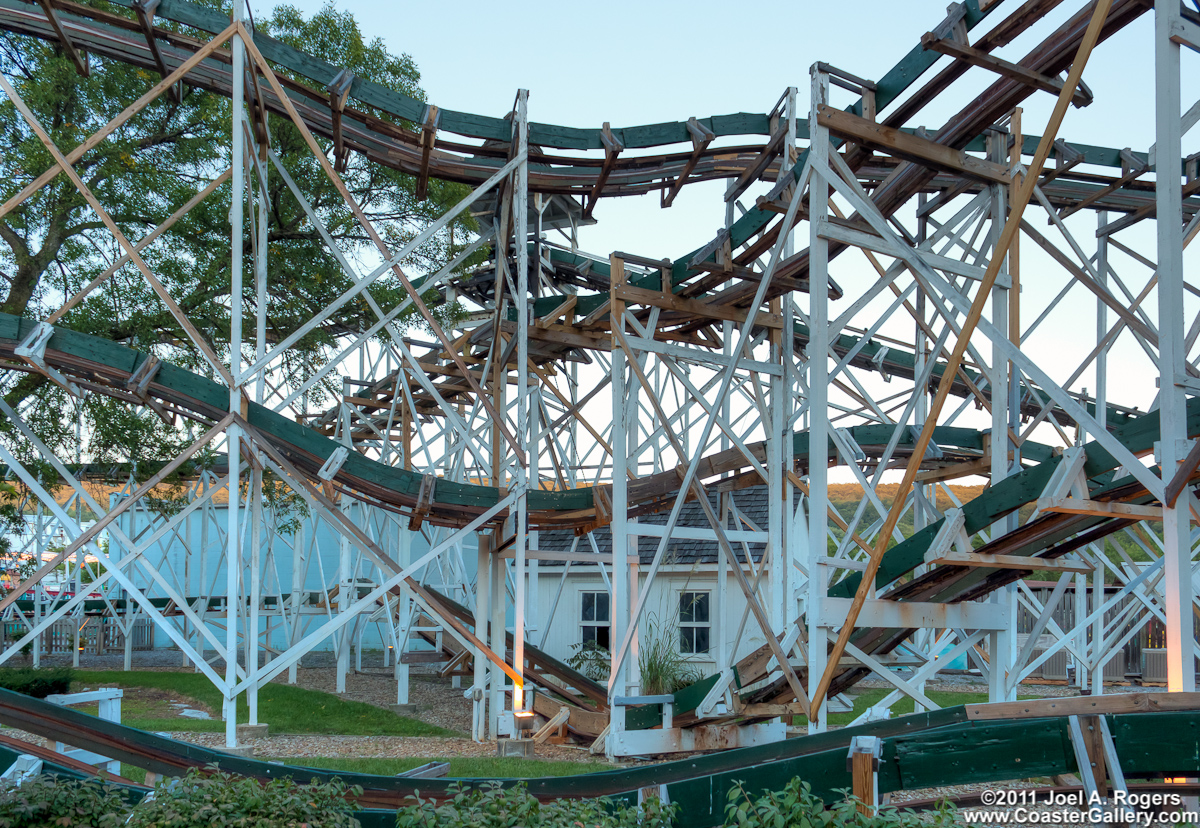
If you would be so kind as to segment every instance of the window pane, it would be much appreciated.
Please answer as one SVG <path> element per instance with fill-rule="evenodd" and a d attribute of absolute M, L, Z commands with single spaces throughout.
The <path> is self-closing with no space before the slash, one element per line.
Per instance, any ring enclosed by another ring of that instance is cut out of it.
<path fill-rule="evenodd" d="M 597 639 L 597 634 L 598 628 L 593 626 L 584 626 L 582 629 L 582 640 L 584 644 L 592 643 L 596 643 Z"/>
<path fill-rule="evenodd" d="M 701 653 L 707 653 L 710 647 L 709 642 L 709 635 L 710 631 L 708 627 L 698 627 L 693 628 L 694 636 L 694 652 Z"/>
<path fill-rule="evenodd" d="M 594 628 L 595 642 L 598 646 L 606 650 L 610 650 L 610 628 L 606 626 Z"/>
<path fill-rule="evenodd" d="M 693 603 L 694 617 L 695 622 L 709 623 L 709 593 L 694 593 L 695 599 Z"/>
<path fill-rule="evenodd" d="M 582 593 L 582 612 L 581 619 L 584 621 L 592 621 L 596 620 L 595 609 L 595 601 L 596 593 L 588 592 Z"/>
<path fill-rule="evenodd" d="M 689 592 L 682 592 L 680 595 L 680 606 L 679 619 L 681 623 L 689 623 L 694 621 L 694 601 L 695 593 Z"/>
<path fill-rule="evenodd" d="M 606 592 L 599 592 L 595 594 L 596 616 L 596 620 L 606 622 L 610 620 L 609 609 L 610 595 Z"/>
<path fill-rule="evenodd" d="M 694 628 L 680 628 L 680 652 L 686 654 L 695 652 L 693 645 L 692 637 L 694 632 Z"/>

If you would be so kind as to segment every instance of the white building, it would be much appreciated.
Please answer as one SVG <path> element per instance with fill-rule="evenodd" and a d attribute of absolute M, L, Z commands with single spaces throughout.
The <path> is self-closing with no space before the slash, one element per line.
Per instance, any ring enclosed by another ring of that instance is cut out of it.
<path fill-rule="evenodd" d="M 641 645 L 656 637 L 666 637 L 703 675 L 709 675 L 732 658 L 734 662 L 765 644 L 761 631 L 748 611 L 747 600 L 728 566 L 720 557 L 718 542 L 695 537 L 712 531 L 701 505 L 691 501 L 683 506 L 675 533 L 668 539 L 658 574 L 653 581 L 638 631 Z M 556 658 L 566 660 L 587 641 L 606 648 L 610 645 L 611 613 L 608 566 L 577 562 L 565 563 L 541 560 L 530 584 L 537 606 L 531 642 Z M 765 530 L 767 522 L 766 487 L 761 485 L 734 491 L 709 493 L 710 503 L 731 536 L 744 538 L 731 544 L 751 584 L 762 562 L 765 544 L 746 540 L 747 534 Z M 606 527 L 581 538 L 568 531 L 539 532 L 538 551 L 612 554 L 612 535 Z M 646 574 L 658 549 L 660 537 L 640 536 L 636 570 L 639 595 L 647 583 Z M 640 523 L 662 526 L 667 523 L 667 512 L 639 516 Z M 765 590 L 772 581 L 768 575 L 762 581 L 766 605 Z"/>

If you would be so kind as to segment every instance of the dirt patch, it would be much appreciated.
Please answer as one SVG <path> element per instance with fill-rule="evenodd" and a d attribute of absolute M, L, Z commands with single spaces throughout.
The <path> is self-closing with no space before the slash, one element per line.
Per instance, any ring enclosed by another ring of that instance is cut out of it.
<path fill-rule="evenodd" d="M 189 697 L 172 691 L 138 686 L 124 686 L 117 682 L 116 686 L 123 691 L 122 702 L 122 720 L 147 719 L 188 719 L 219 718 L 209 706 Z M 98 711 L 98 703 L 71 706 L 75 709 L 95 715 Z M 76 692 L 101 689 L 85 682 L 80 682 Z M 184 715 L 185 710 L 194 711 L 203 715 Z M 110 687 L 114 686 L 111 682 L 105 684 Z"/>

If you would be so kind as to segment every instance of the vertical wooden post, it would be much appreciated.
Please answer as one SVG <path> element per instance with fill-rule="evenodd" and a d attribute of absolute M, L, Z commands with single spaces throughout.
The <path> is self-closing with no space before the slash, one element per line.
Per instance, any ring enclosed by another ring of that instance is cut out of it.
<path fill-rule="evenodd" d="M 1102 732 L 1099 726 L 1099 716 L 1080 716 L 1080 722 L 1083 727 L 1087 756 L 1091 764 L 1097 792 L 1101 798 L 1108 798 L 1107 772 Z M 1096 671 L 1102 676 L 1103 668 L 1097 663 Z"/>
<path fill-rule="evenodd" d="M 847 759 L 847 766 L 852 775 L 852 792 L 857 801 L 857 810 L 866 816 L 873 816 L 878 808 L 877 781 L 876 773 L 878 769 L 882 748 L 882 743 L 879 737 L 867 736 L 855 736 L 851 743 Z"/>

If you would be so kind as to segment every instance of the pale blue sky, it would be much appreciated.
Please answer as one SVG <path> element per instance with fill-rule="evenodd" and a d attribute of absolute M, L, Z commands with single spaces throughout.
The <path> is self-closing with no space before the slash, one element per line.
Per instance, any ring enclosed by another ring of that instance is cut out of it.
<path fill-rule="evenodd" d="M 743 111 L 766 112 L 789 84 L 802 88 L 802 107 L 807 107 L 808 66 L 819 59 L 869 79 L 881 76 L 945 17 L 945 0 L 863 0 L 857 3 L 763 2 L 744 9 L 717 2 L 633 2 L 617 0 L 602 4 L 455 1 L 383 3 L 373 0 L 338 0 L 337 7 L 352 10 L 366 34 L 381 37 L 392 51 L 413 55 L 431 101 L 443 107 L 498 116 L 509 111 L 517 88 L 529 88 L 531 119 L 574 126 L 629 125 Z M 1084 76 L 1101 102 L 1089 109 L 1070 111 L 1062 134 L 1071 141 L 1145 149 L 1153 139 L 1151 12 L 1099 48 Z M 679 255 L 706 241 L 724 220 L 717 184 L 689 189 L 672 210 L 659 210 L 656 197 L 602 202 L 596 213 L 602 226 L 586 233 L 586 246 L 603 253 L 620 246 L 658 257 Z M 920 123 L 937 127 L 990 78 L 978 69 L 951 89 L 947 104 L 935 103 L 922 114 Z M 1082 5 L 1066 1 L 1047 19 L 997 54 L 1016 59 Z M 1040 134 L 1052 104 L 1051 96 L 1038 93 L 1026 104 L 1026 131 Z M 311 15 L 325 0 L 294 0 L 294 4 Z M 992 14 L 997 21 L 1017 6 L 1016 0 L 1007 0 Z M 1185 83 L 1185 109 L 1200 91 L 1200 86 Z"/>
<path fill-rule="evenodd" d="M 809 66 L 819 59 L 866 78 L 881 77 L 945 17 L 946 0 L 863 0 L 852 4 L 763 2 L 744 7 L 717 2 L 657 3 L 615 0 L 602 4 L 439 2 L 385 4 L 372 0 L 340 0 L 335 5 L 353 12 L 365 32 L 414 57 L 430 100 L 443 107 L 498 116 L 510 111 L 517 88 L 530 89 L 530 119 L 573 126 L 624 126 L 743 111 L 767 112 L 788 85 L 799 86 L 802 110 L 808 107 Z M 1070 109 L 1061 134 L 1067 141 L 1146 150 L 1153 140 L 1153 14 L 1149 12 L 1096 50 L 1084 76 L 1098 100 L 1090 109 Z M 673 259 L 707 242 L 724 222 L 721 181 L 687 187 L 670 210 L 659 209 L 659 195 L 603 200 L 594 213 L 600 225 L 586 230 L 580 241 L 585 250 L 607 256 L 614 249 Z M 1061 381 L 1094 345 L 1095 301 L 1076 285 L 1072 297 L 1027 345 L 1049 356 L 1047 366 Z M 1124 334 L 1112 356 L 1113 376 L 1124 375 L 1111 395 L 1119 401 L 1148 407 L 1156 391 L 1142 350 Z M 1026 326 L 1068 278 L 1024 244 Z M 915 123 L 938 128 L 993 78 L 975 68 L 919 116 Z M 1037 26 L 996 54 L 1016 61 L 1083 5 L 1082 0 L 1068 0 Z M 1054 101 L 1050 95 L 1038 92 L 1025 103 L 1025 133 L 1041 134 Z M 1200 97 L 1200 60 L 1184 49 L 1183 109 Z M 852 293 L 875 277 L 862 261 L 847 275 L 851 262 L 839 259 L 836 276 Z M 1123 235 L 1123 239 L 1153 256 L 1153 224 L 1148 222 Z M 1086 211 L 1068 222 L 1081 239 L 1092 239 L 1096 217 Z M 1125 260 L 1118 264 L 1137 287 L 1149 276 Z M 1185 138 L 1185 154 L 1200 150 L 1199 127 Z M 993 15 L 998 22 L 1018 6 L 1017 0 L 1005 0 Z M 309 15 L 317 10 L 324 0 L 292 0 Z M 1085 375 L 1079 384 L 1094 386 L 1094 378 Z M 766 186 L 748 192 L 747 204 Z"/>

